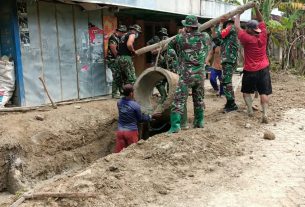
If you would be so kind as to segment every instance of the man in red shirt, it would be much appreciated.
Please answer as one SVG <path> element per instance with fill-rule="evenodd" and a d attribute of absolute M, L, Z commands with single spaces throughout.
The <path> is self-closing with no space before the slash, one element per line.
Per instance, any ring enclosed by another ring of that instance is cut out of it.
<path fill-rule="evenodd" d="M 119 113 L 118 126 L 115 151 L 117 153 L 121 151 L 125 148 L 134 143 L 138 142 L 138 122 L 150 121 L 152 118 L 156 119 L 162 116 L 159 112 L 152 115 L 146 115 L 141 112 L 141 108 L 139 104 L 134 100 L 134 89 L 131 84 L 127 84 L 123 86 L 123 93 L 124 97 L 119 100 L 117 104 L 118 109 Z"/>
<path fill-rule="evenodd" d="M 251 96 L 256 90 L 260 95 L 260 99 L 262 107 L 263 113 L 262 119 L 262 123 L 268 123 L 267 115 L 267 111 L 269 99 L 268 95 L 272 94 L 272 88 L 270 75 L 269 68 L 269 62 L 266 51 L 267 43 L 267 34 L 266 25 L 261 14 L 256 4 L 255 9 L 257 20 L 252 20 L 248 21 L 246 26 L 246 30 L 241 29 L 240 24 L 240 15 L 237 15 L 235 21 L 235 25 L 238 32 L 238 37 L 240 41 L 244 48 L 244 72 L 242 83 L 242 87 L 241 91 L 248 109 L 249 116 L 253 116 L 253 111 L 252 106 L 253 100 Z"/>

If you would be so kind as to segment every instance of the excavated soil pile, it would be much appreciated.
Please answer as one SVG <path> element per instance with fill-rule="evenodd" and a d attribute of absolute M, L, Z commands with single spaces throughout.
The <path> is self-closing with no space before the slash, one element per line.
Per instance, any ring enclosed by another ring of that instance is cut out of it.
<path fill-rule="evenodd" d="M 115 105 L 114 101 L 103 101 L 84 104 L 76 106 L 62 106 L 55 110 L 45 111 L 35 111 L 26 113 L 4 114 L 1 115 L 0 156 L 0 191 L 8 190 L 13 193 L 18 191 L 30 189 L 32 185 L 39 181 L 51 178 L 55 175 L 71 170 L 80 169 L 86 166 L 90 163 L 112 152 L 114 142 L 117 112 L 114 109 Z"/>
<path fill-rule="evenodd" d="M 181 133 L 169 136 L 165 134 L 156 135 L 147 141 L 141 141 L 137 144 L 133 145 L 119 154 L 112 154 L 99 160 L 94 164 L 85 170 L 77 174 L 62 177 L 57 180 L 50 181 L 45 187 L 35 189 L 35 192 L 92 192 L 100 194 L 97 199 L 54 199 L 31 201 L 21 206 L 59 206 L 63 207 L 74 206 L 143 206 L 155 202 L 160 195 L 170 194 L 172 189 L 175 189 L 178 182 L 193 176 L 193 172 L 200 168 L 204 168 L 207 174 L 213 170 L 217 163 L 213 161 L 220 157 L 237 156 L 242 154 L 239 144 L 239 139 L 235 136 L 226 137 L 212 131 L 209 126 L 205 129 L 182 131 Z"/>
<path fill-rule="evenodd" d="M 98 160 L 91 165 L 80 170 L 62 174 L 41 182 L 28 192 L 32 193 L 55 192 L 81 192 L 98 193 L 98 198 L 83 199 L 77 198 L 28 200 L 19 206 L 24 207 L 56 206 L 65 207 L 76 206 L 83 207 L 102 206 L 100 207 L 125 206 L 167 206 L 172 200 L 176 200 L 180 204 L 170 206 L 186 206 L 180 198 L 185 197 L 194 198 L 190 188 L 198 186 L 200 182 L 203 188 L 214 186 L 221 188 L 226 185 L 227 180 L 217 173 L 221 171 L 229 173 L 233 170 L 232 176 L 238 176 L 238 172 L 243 170 L 238 162 L 231 166 L 229 161 L 237 160 L 237 156 L 248 157 L 256 149 L 253 135 L 265 127 L 260 123 L 261 111 L 255 111 L 254 117 L 247 117 L 246 111 L 240 91 L 236 95 L 237 103 L 240 107 L 239 111 L 226 114 L 221 113 L 226 99 L 217 97 L 206 89 L 206 125 L 204 129 L 192 129 L 170 136 L 163 134 L 156 135 L 147 141 L 141 141 L 137 144 L 131 146 L 119 154 L 112 154 Z M 304 107 L 305 81 L 286 74 L 272 74 L 274 94 L 272 96 L 269 112 L 269 123 L 274 124 L 280 120 L 283 112 L 290 108 Z M 86 128 L 96 125 L 92 118 L 98 117 L 102 120 L 109 115 L 116 117 L 113 113 L 115 105 L 113 101 L 107 101 L 99 106 L 88 104 L 81 107 L 86 113 L 78 111 L 70 116 L 69 120 L 79 119 L 83 120 L 85 116 L 87 121 L 77 122 L 85 124 Z M 25 175 L 38 169 L 43 174 L 36 174 L 32 176 L 51 175 L 46 167 L 41 168 L 38 166 L 46 166 L 46 163 L 40 164 L 37 157 L 41 156 L 41 160 L 57 161 L 52 157 L 58 155 L 56 159 L 61 160 L 67 157 L 67 149 L 62 147 L 68 143 L 62 143 L 60 150 L 51 156 L 42 152 L 48 147 L 44 147 L 37 153 L 29 153 L 29 156 L 33 156 L 36 162 L 29 162 Z M 24 132 L 28 128 L 35 126 L 34 113 L 26 114 L 31 123 L 22 128 Z M 36 146 L 31 140 L 24 145 L 17 145 L 22 147 L 24 152 L 32 152 L 29 150 Z M 83 148 L 78 154 L 91 151 L 95 153 L 98 147 L 93 143 L 89 148 Z M 189 122 L 191 126 L 193 112 L 190 98 L 188 105 Z M 2 207 L 12 203 L 17 198 L 9 198 Z M 64 126 L 56 125 L 58 127 L 69 129 L 70 123 L 66 121 Z M 59 121 L 64 117 L 62 113 L 54 114 Z M 64 110 L 75 111 L 72 105 Z M 56 120 L 49 113 L 46 119 Z M 46 126 L 38 125 L 44 128 L 53 127 L 50 123 Z M 55 170 L 51 167 L 58 165 L 49 163 L 50 170 Z M 110 126 L 104 135 L 109 136 Z M 255 99 L 254 103 L 259 106 L 259 100 Z M 17 121 L 13 128 L 18 129 Z M 179 192 L 183 192 L 188 195 L 180 195 Z M 27 140 L 33 137 L 27 135 Z M 99 130 L 106 130 L 102 126 Z M 261 135 L 256 139 L 262 139 Z M 106 138 L 100 138 L 101 142 Z M 70 143 L 75 139 L 69 139 Z M 62 166 L 67 162 L 61 162 Z M 67 169 L 63 167 L 59 169 Z"/>

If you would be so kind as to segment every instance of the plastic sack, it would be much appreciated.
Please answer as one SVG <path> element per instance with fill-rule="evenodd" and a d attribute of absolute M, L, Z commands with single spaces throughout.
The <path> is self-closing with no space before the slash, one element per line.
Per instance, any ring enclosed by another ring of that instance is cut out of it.
<path fill-rule="evenodd" d="M 14 92 L 15 88 L 15 74 L 14 63 L 9 61 L 5 58 L 3 57 L 1 61 L 0 59 L 0 107 L 4 107 L 8 102 L 11 98 Z"/>
<path fill-rule="evenodd" d="M 106 68 L 106 82 L 108 83 L 112 83 L 113 82 L 113 78 L 111 69 L 107 67 Z"/>

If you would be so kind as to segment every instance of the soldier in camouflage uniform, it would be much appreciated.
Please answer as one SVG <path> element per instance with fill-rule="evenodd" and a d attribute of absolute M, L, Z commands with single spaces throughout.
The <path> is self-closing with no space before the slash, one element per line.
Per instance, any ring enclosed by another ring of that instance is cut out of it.
<path fill-rule="evenodd" d="M 127 29 L 125 25 L 119 25 L 119 26 L 114 33 L 110 36 L 108 44 L 107 63 L 109 68 L 111 69 L 113 77 L 112 88 L 112 98 L 119 98 L 118 91 L 121 93 L 122 89 L 122 80 L 121 75 L 118 70 L 116 62 L 116 58 L 118 54 L 118 46 L 120 42 L 120 38 L 127 32 Z"/>
<path fill-rule="evenodd" d="M 168 36 L 167 29 L 165 28 L 161 28 L 159 32 L 158 30 L 158 35 L 154 35 L 147 43 L 147 45 L 150 45 L 155 44 L 159 42 L 168 38 Z M 151 52 L 152 54 L 152 60 L 151 65 L 154 66 L 158 52 L 159 52 L 159 49 L 156 49 Z"/>
<path fill-rule="evenodd" d="M 238 42 L 236 29 L 232 20 L 225 21 L 225 19 L 222 19 L 215 34 L 214 32 L 213 36 L 218 38 L 220 40 L 221 44 L 222 70 L 223 68 L 223 79 L 222 83 L 224 88 L 224 94 L 227 100 L 226 104 L 224 108 L 224 112 L 237 111 L 238 107 L 235 102 L 235 98 L 233 89 L 232 80 L 233 73 L 236 69 L 237 65 L 238 53 L 238 49 L 239 45 Z M 224 30 L 222 27 L 224 21 Z"/>
<path fill-rule="evenodd" d="M 179 65 L 177 55 L 174 49 L 169 49 L 160 53 L 160 54 L 157 66 L 175 73 L 179 74 Z M 153 36 L 147 43 L 147 45 L 150 45 L 155 44 L 159 42 L 168 38 L 168 32 L 166 28 L 161 28 L 158 33 L 158 35 Z M 161 105 L 165 101 L 167 97 L 167 93 L 168 89 L 166 89 L 166 85 L 167 83 L 166 79 L 157 82 L 156 87 L 161 97 L 160 101 Z M 181 128 L 183 129 L 187 129 L 188 128 L 187 123 L 187 106 L 185 103 L 184 112 L 186 112 L 182 114 L 181 124 Z M 157 50 L 152 51 L 153 58 L 152 59 L 152 66 L 154 66 L 159 49 L 155 49 Z"/>
<path fill-rule="evenodd" d="M 155 44 L 159 42 L 168 38 L 167 28 L 161 28 L 157 35 L 153 36 L 147 43 L 147 45 L 150 45 Z M 160 80 L 156 85 L 156 87 L 161 97 L 160 102 L 161 103 L 163 103 L 165 100 L 167 96 L 166 90 L 165 85 L 166 87 L 166 80 Z M 157 66 L 165 69 L 168 67 L 165 65 L 165 61 L 162 61 L 162 60 L 167 52 L 166 50 L 160 53 L 158 62 Z M 156 60 L 158 53 L 160 49 L 159 48 L 152 51 L 151 52 L 152 56 L 152 60 L 151 65 L 154 66 L 157 60 Z"/>
<path fill-rule="evenodd" d="M 180 70 L 178 58 L 176 53 L 175 50 L 171 49 L 168 49 L 164 56 L 164 58 L 160 60 L 161 62 L 160 64 L 167 66 L 167 70 L 169 70 L 169 71 L 177 74 L 180 75 L 181 70 Z M 188 121 L 187 110 L 187 102 L 186 100 L 184 107 L 183 112 L 181 116 L 181 129 L 185 130 L 189 128 L 188 126 L 187 119 Z"/>
<path fill-rule="evenodd" d="M 122 37 L 119 45 L 117 63 L 118 70 L 120 73 L 122 77 L 123 81 L 122 85 L 129 84 L 134 84 L 136 80 L 136 77 L 134 65 L 132 60 L 132 56 L 135 54 L 134 43 L 135 41 L 138 37 L 141 32 L 141 27 L 136 24 L 129 27 L 129 32 L 127 33 Z"/>
<path fill-rule="evenodd" d="M 174 50 L 172 49 L 168 50 L 167 52 L 167 50 L 159 57 L 158 66 L 164 69 L 166 69 L 172 72 L 176 71 L 177 66 L 178 68 L 177 56 Z M 168 80 L 164 79 L 157 82 L 156 87 L 157 88 L 159 92 L 161 97 L 160 101 L 161 105 L 165 101 L 167 96 L 167 92 L 166 87 L 167 81 Z"/>
<path fill-rule="evenodd" d="M 205 68 L 205 60 L 211 45 L 211 41 L 209 35 L 204 32 L 202 33 L 198 31 L 198 19 L 194 16 L 191 15 L 186 17 L 182 22 L 185 28 L 183 33 L 178 34 L 169 44 L 169 49 L 175 49 L 177 52 L 180 68 L 180 76 L 171 111 L 171 127 L 168 133 L 175 133 L 180 131 L 181 127 L 181 114 L 182 116 L 188 95 L 188 89 L 192 87 L 192 93 L 194 108 L 194 128 L 200 128 L 204 127 L 204 90 Z"/>

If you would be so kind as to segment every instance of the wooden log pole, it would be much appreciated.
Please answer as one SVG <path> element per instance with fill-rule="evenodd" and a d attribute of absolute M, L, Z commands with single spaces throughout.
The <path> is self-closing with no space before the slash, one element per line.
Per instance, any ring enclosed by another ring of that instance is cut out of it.
<path fill-rule="evenodd" d="M 21 197 L 11 205 L 9 206 L 12 207 L 19 207 L 26 199 L 23 197 Z"/>
<path fill-rule="evenodd" d="M 71 193 L 63 192 L 44 192 L 42 193 L 34 193 L 32 194 L 26 193 L 23 195 L 16 201 L 9 207 L 19 207 L 24 201 L 32 199 L 36 199 L 53 198 L 77 198 L 81 199 L 86 198 L 94 198 L 98 197 L 98 194 L 96 193 L 87 193 L 69 192 Z"/>
<path fill-rule="evenodd" d="M 199 31 L 203 31 L 209 28 L 214 25 L 218 24 L 223 17 L 227 18 L 231 18 L 238 14 L 242 13 L 247 10 L 254 7 L 256 3 L 252 2 L 248 2 L 247 4 L 240 6 L 233 10 L 223 15 L 216 18 L 212 19 L 205 23 L 199 26 Z M 156 49 L 160 47 L 166 46 L 170 41 L 176 37 L 176 35 L 174 36 L 169 38 L 158 43 L 141 48 L 135 51 L 136 55 L 141 55 Z"/>
<path fill-rule="evenodd" d="M 96 193 L 87 193 L 69 192 L 70 193 L 64 192 L 45 192 L 41 193 L 36 193 L 22 196 L 26 199 L 32 199 L 49 198 L 81 198 L 79 199 L 86 198 L 94 198 L 98 196 L 98 194 Z"/>
<path fill-rule="evenodd" d="M 45 92 L 51 103 L 53 108 L 56 109 L 57 107 L 57 106 L 53 101 L 48 91 L 45 83 L 42 77 L 39 77 L 39 79 L 41 82 L 43 86 Z"/>

